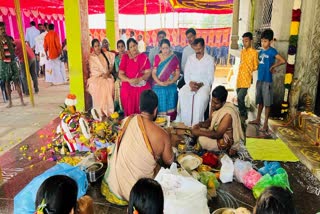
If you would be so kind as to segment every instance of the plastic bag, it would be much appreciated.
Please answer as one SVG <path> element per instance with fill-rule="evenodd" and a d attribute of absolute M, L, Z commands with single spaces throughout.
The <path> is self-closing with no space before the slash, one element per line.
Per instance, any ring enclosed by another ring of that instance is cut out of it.
<path fill-rule="evenodd" d="M 54 166 L 35 178 L 17 194 L 14 198 L 14 214 L 34 214 L 35 210 L 35 204 L 36 194 L 41 184 L 49 177 L 56 175 L 65 175 L 70 177 L 76 181 L 78 188 L 78 193 L 77 198 L 79 198 L 85 194 L 87 190 L 88 186 L 88 182 L 87 180 L 86 173 L 82 171 L 79 167 L 74 167 L 68 164 L 61 163 Z"/>
<path fill-rule="evenodd" d="M 258 198 L 263 192 L 267 187 L 272 186 L 278 186 L 288 190 L 292 192 L 289 182 L 287 173 L 283 168 L 279 168 L 276 170 L 276 174 L 273 177 L 269 174 L 264 175 L 259 181 L 253 188 L 253 194 L 255 198 Z"/>
<path fill-rule="evenodd" d="M 273 183 L 272 178 L 270 174 L 267 174 L 263 176 L 256 184 L 253 188 L 252 191 L 253 189 L 253 194 L 256 199 L 260 196 L 267 187 L 272 186 L 273 186 Z"/>
<path fill-rule="evenodd" d="M 220 172 L 220 179 L 222 183 L 232 182 L 233 179 L 234 167 L 232 159 L 227 155 L 224 155 L 221 160 L 222 166 Z"/>
<path fill-rule="evenodd" d="M 289 191 L 293 192 L 290 187 L 289 181 L 288 179 L 288 175 L 284 168 L 279 168 L 276 170 L 276 174 L 273 177 L 273 184 L 276 186 L 280 186 L 284 188 L 287 188 Z"/>
<path fill-rule="evenodd" d="M 252 169 L 252 165 L 249 161 L 245 161 L 238 159 L 237 158 L 234 164 L 234 172 L 235 178 L 238 182 L 243 183 L 244 183 L 243 176 Z"/>
<path fill-rule="evenodd" d="M 174 166 L 169 169 L 171 170 L 161 168 L 155 179 L 159 182 L 163 190 L 164 196 L 164 213 L 169 214 L 195 214 L 193 213 L 209 214 L 209 209 L 207 203 L 207 188 L 203 184 L 191 177 L 186 177 L 176 174 L 177 172 L 176 166 Z"/>
<path fill-rule="evenodd" d="M 258 182 L 261 179 L 262 175 L 260 173 L 253 169 L 249 170 L 243 177 L 243 182 L 244 184 L 247 188 L 252 189 Z"/>
<path fill-rule="evenodd" d="M 264 163 L 264 167 L 263 167 L 258 170 L 262 175 L 269 174 L 272 176 L 276 174 L 277 169 L 281 167 L 281 166 L 279 162 L 269 162 L 265 161 Z"/>

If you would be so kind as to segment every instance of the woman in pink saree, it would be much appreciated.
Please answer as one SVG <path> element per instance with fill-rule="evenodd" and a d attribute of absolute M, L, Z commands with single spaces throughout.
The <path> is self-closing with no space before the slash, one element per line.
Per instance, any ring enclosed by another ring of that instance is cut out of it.
<path fill-rule="evenodd" d="M 151 74 L 150 66 L 150 62 L 146 54 L 142 53 L 139 53 L 137 43 L 133 38 L 129 38 L 127 42 L 128 52 L 122 57 L 119 69 L 119 77 L 122 82 L 121 90 L 120 94 L 122 106 L 126 117 L 132 114 L 140 113 L 139 107 L 139 103 L 140 95 L 144 90 L 151 89 L 150 82 L 149 84 L 148 80 Z"/>
<path fill-rule="evenodd" d="M 108 116 L 114 112 L 114 104 L 113 100 L 114 92 L 114 80 L 111 74 L 114 64 L 114 60 L 110 61 L 105 54 L 101 49 L 100 42 L 96 38 L 92 40 L 93 53 L 90 54 L 89 59 L 90 78 L 87 81 L 87 89 L 92 97 L 93 103 L 93 107 L 98 110 L 101 116 Z"/>

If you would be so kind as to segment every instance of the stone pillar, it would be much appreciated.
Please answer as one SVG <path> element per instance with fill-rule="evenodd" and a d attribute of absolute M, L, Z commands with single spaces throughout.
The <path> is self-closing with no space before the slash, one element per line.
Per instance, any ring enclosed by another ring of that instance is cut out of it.
<path fill-rule="evenodd" d="M 233 20 L 232 27 L 231 44 L 231 49 L 238 49 L 238 42 L 239 38 L 238 34 L 239 24 L 239 0 L 234 0 L 233 3 Z"/>
<path fill-rule="evenodd" d="M 311 96 L 312 100 L 311 108 L 314 110 L 315 106 L 315 102 L 316 98 L 320 96 L 319 93 L 317 96 L 317 87 L 319 79 L 320 61 L 320 23 L 318 19 L 320 12 L 320 1 L 302 1 L 301 10 L 302 11 L 300 23 L 299 34 L 298 47 L 296 60 L 295 73 L 294 77 L 300 79 L 302 82 L 302 86 L 300 94 L 300 100 L 303 101 L 303 96 L 307 94 Z"/>
<path fill-rule="evenodd" d="M 106 31 L 106 35 L 110 43 L 110 50 L 116 50 L 116 44 L 119 37 L 118 18 L 118 0 L 105 0 L 105 5 Z"/>
<path fill-rule="evenodd" d="M 87 64 L 90 48 L 89 34 L 88 13 L 88 0 L 64 0 L 64 7 L 66 30 L 66 34 L 68 49 L 68 57 L 70 81 L 70 93 L 77 95 L 77 104 L 76 106 L 79 111 L 82 111 L 89 108 L 89 96 L 85 90 L 86 86 L 86 80 L 88 79 L 89 73 Z"/>

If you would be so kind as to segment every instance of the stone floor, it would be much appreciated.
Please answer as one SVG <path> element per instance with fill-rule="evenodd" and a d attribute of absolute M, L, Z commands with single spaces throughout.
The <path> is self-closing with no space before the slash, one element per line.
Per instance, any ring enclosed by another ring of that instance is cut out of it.
<path fill-rule="evenodd" d="M 41 80 L 40 83 L 40 93 L 35 96 L 36 106 L 32 107 L 29 100 L 29 105 L 25 107 L 15 106 L 10 109 L 5 108 L 6 103 L 0 103 L 0 164 L 4 181 L 0 186 L 0 214 L 6 214 L 13 213 L 13 198 L 18 192 L 36 176 L 55 164 L 54 162 L 39 160 L 33 151 L 40 148 L 41 145 L 46 145 L 51 138 L 53 132 L 59 120 L 57 116 L 60 110 L 58 106 L 63 104 L 64 99 L 69 90 L 67 85 L 50 87 Z M 320 211 L 320 181 L 311 173 L 318 174 L 317 170 L 320 166 L 319 153 L 319 148 L 312 145 L 302 137 L 304 133 L 301 133 L 297 130 L 293 130 L 296 137 L 286 134 L 281 121 L 273 121 L 270 126 L 274 133 L 270 135 L 265 135 L 258 131 L 258 127 L 253 125 L 248 125 L 246 135 L 251 137 L 270 138 L 281 137 L 297 155 L 301 161 L 297 163 L 282 163 L 282 166 L 287 170 L 291 187 L 294 193 L 294 200 L 299 213 L 308 214 L 314 214 Z M 243 206 L 252 210 L 255 203 L 252 193 L 253 192 L 236 182 L 225 184 L 221 184 L 217 198 L 209 202 L 211 211 L 221 207 L 234 207 Z M 88 189 L 88 194 L 94 199 L 95 213 L 103 213 L 118 214 L 126 213 L 126 207 L 118 207 L 107 203 L 100 193 L 100 181 L 90 185 Z M 263 166 L 261 161 L 253 161 L 246 150 L 243 147 L 239 154 L 240 159 L 249 160 L 257 167 Z M 28 145 L 28 152 L 21 151 L 20 146 Z M 16 95 L 14 95 L 14 105 L 19 103 Z"/>
<path fill-rule="evenodd" d="M 6 107 L 8 103 L 4 103 L 1 94 L 0 103 L 0 155 L 22 141 L 42 127 L 43 127 L 56 117 L 61 110 L 58 106 L 63 105 L 65 97 L 69 92 L 69 85 L 65 85 L 51 86 L 47 83 L 45 83 L 43 78 L 39 78 L 39 86 L 40 90 L 39 93 L 34 95 L 34 102 L 36 106 L 32 107 L 30 97 L 23 97 L 28 106 L 21 106 L 19 98 L 17 92 L 12 92 L 13 102 L 13 107 L 9 109 Z"/>

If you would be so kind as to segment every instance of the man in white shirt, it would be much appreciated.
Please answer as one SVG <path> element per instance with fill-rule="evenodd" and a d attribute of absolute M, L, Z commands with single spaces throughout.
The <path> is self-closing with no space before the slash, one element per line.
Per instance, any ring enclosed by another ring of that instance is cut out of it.
<path fill-rule="evenodd" d="M 123 40 L 125 44 L 126 46 L 127 44 L 126 43 L 127 41 L 126 30 L 124 29 L 121 30 L 121 35 L 120 40 Z"/>
<path fill-rule="evenodd" d="M 157 35 L 158 46 L 156 46 L 150 50 L 149 57 L 150 62 L 151 66 L 152 68 L 154 64 L 154 59 L 157 54 L 159 54 L 160 50 L 160 47 L 159 47 L 162 40 L 162 39 L 166 38 L 166 32 L 161 30 L 161 31 L 158 32 Z"/>
<path fill-rule="evenodd" d="M 134 31 L 130 31 L 130 38 L 136 39 L 135 36 L 135 35 Z"/>
<path fill-rule="evenodd" d="M 189 56 L 195 53 L 194 49 L 192 48 L 192 44 L 196 38 L 196 33 L 195 29 L 191 28 L 189 28 L 185 33 L 189 44 L 183 49 L 181 64 L 181 68 L 182 72 L 184 72 L 186 63 Z"/>
<path fill-rule="evenodd" d="M 28 42 L 29 47 L 33 49 L 34 51 L 35 47 L 35 39 L 40 33 L 40 31 L 35 27 L 35 23 L 36 22 L 32 21 L 30 23 L 31 26 L 30 27 L 26 29 L 26 36 L 25 41 Z"/>
<path fill-rule="evenodd" d="M 146 51 L 146 47 L 145 43 L 142 38 L 142 35 L 138 35 L 138 49 L 140 53 L 142 53 Z"/>
<path fill-rule="evenodd" d="M 179 79 L 177 87 L 180 89 L 181 88 L 185 85 L 184 77 L 183 76 L 185 68 L 186 63 L 189 56 L 195 53 L 194 48 L 193 50 L 192 44 L 194 41 L 196 37 L 196 32 L 194 28 L 189 28 L 185 33 L 189 44 L 183 49 L 181 63 L 181 71 L 180 73 L 182 77 Z"/>
<path fill-rule="evenodd" d="M 203 38 L 198 38 L 194 40 L 192 47 L 193 46 L 195 53 L 189 56 L 186 63 L 185 68 L 184 76 L 186 84 L 180 89 L 179 94 L 179 104 L 177 120 L 179 122 L 183 122 L 186 126 L 191 126 L 200 122 L 204 120 L 204 114 L 206 109 L 208 105 L 211 87 L 213 82 L 214 70 L 214 59 L 209 55 L 205 51 L 205 43 Z"/>
<path fill-rule="evenodd" d="M 44 45 L 44 39 L 47 33 L 48 33 L 47 31 L 48 29 L 47 28 L 48 24 L 46 23 L 45 22 L 44 30 L 41 34 L 36 37 L 35 38 L 35 54 L 39 56 L 39 62 L 40 68 L 44 75 L 45 75 L 45 65 L 48 61 L 45 53 L 43 45 Z"/>

